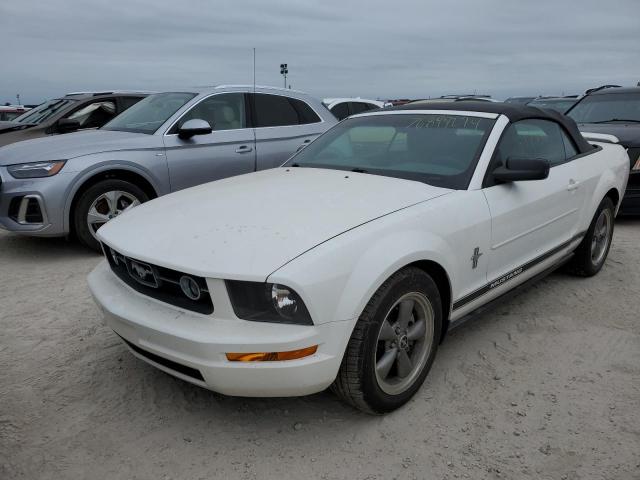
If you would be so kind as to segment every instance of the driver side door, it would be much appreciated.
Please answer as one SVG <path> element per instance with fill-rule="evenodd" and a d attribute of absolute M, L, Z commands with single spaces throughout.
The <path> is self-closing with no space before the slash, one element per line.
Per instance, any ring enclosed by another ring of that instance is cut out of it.
<path fill-rule="evenodd" d="M 575 236 L 585 189 L 580 189 L 576 176 L 575 167 L 569 160 L 572 155 L 565 147 L 566 135 L 561 125 L 549 120 L 527 119 L 512 124 L 507 127 L 494 154 L 483 190 L 492 218 L 491 248 L 489 257 L 488 280 L 492 281 L 515 272 L 519 275 L 519 269 L 543 260 L 560 251 Z M 545 159 L 550 163 L 549 176 L 544 180 L 522 181 L 496 184 L 492 181 L 490 172 L 502 165 L 508 158 L 521 159 Z"/>
<path fill-rule="evenodd" d="M 173 191 L 224 178 L 254 171 L 256 167 L 255 131 L 248 124 L 246 95 L 242 93 L 222 93 L 209 96 L 195 105 L 177 121 L 164 137 L 171 187 Z M 206 120 L 213 130 L 210 134 L 198 135 L 185 139 L 179 138 L 178 131 L 182 123 L 194 119 Z"/>

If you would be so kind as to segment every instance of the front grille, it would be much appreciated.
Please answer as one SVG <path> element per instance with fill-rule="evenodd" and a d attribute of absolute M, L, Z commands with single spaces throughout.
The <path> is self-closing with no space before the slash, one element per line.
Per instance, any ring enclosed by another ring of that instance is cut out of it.
<path fill-rule="evenodd" d="M 140 355 L 154 362 L 174 371 L 201 381 L 205 381 L 199 370 L 186 366 L 147 351 L 128 341 L 122 337 L 120 337 L 130 348 Z"/>
<path fill-rule="evenodd" d="M 213 314 L 214 308 L 207 284 L 204 278 L 176 271 L 124 256 L 107 245 L 103 245 L 103 250 L 112 270 L 119 278 L 136 291 L 153 298 L 178 307 L 204 314 Z M 197 285 L 199 292 L 199 297 L 193 295 L 195 289 L 187 290 L 191 293 L 192 299 L 186 295 L 180 282 L 183 278 L 189 279 Z"/>

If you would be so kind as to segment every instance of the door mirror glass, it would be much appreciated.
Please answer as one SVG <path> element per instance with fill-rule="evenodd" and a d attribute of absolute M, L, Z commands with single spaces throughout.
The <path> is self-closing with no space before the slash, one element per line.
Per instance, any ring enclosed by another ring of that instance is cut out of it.
<path fill-rule="evenodd" d="M 196 135 L 204 135 L 212 133 L 212 128 L 210 124 L 206 121 L 201 119 L 192 119 L 188 120 L 181 125 L 178 130 L 178 134 L 179 138 L 184 139 L 188 139 Z"/>
<path fill-rule="evenodd" d="M 57 124 L 57 131 L 60 133 L 66 133 L 78 130 L 81 126 L 79 120 L 75 119 L 71 119 L 67 118 L 68 119 L 60 119 Z"/>
<path fill-rule="evenodd" d="M 496 181 L 501 182 L 525 181 L 546 179 L 549 174 L 549 170 L 550 166 L 548 161 L 543 159 L 525 159 L 509 158 L 504 166 L 500 166 L 493 171 L 493 176 Z"/>

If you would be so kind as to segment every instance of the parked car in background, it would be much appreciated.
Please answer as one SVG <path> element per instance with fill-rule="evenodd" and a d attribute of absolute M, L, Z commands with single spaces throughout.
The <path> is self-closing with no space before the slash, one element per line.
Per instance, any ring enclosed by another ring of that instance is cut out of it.
<path fill-rule="evenodd" d="M 607 85 L 592 89 L 584 96 L 568 111 L 567 115 L 575 120 L 582 131 L 613 135 L 621 145 L 625 147 L 629 156 L 631 171 L 621 207 L 621 213 L 629 215 L 640 215 L 640 87 L 623 88 Z"/>
<path fill-rule="evenodd" d="M 323 100 L 323 104 L 331 111 L 338 120 L 342 120 L 352 115 L 378 109 L 384 108 L 385 104 L 384 102 L 359 98 L 327 98 Z"/>
<path fill-rule="evenodd" d="M 56 134 L 67 133 L 84 129 L 99 128 L 112 119 L 148 95 L 151 92 L 117 91 L 109 92 L 80 92 L 67 94 L 63 97 L 50 100 L 26 112 L 10 121 L 0 122 L 0 146 L 6 145 L 16 142 Z"/>
<path fill-rule="evenodd" d="M 5 105 L 0 107 L 0 122 L 6 121 L 10 121 L 30 110 L 31 109 L 21 105 Z"/>
<path fill-rule="evenodd" d="M 95 234 L 98 228 L 115 216 L 151 198 L 213 180 L 279 166 L 293 153 L 337 122 L 334 116 L 317 100 L 300 92 L 263 87 L 244 86 L 223 86 L 156 94 L 143 99 L 100 129 L 21 142 L 0 148 L 0 226 L 25 235 L 62 236 L 73 233 L 87 246 L 99 249 Z"/>
<path fill-rule="evenodd" d="M 282 168 L 221 180 L 156 199 L 103 226 L 98 232 L 106 257 L 89 276 L 89 286 L 109 325 L 137 357 L 178 378 L 226 394 L 240 396 L 289 396 L 313 394 L 330 386 L 344 401 L 368 413 L 384 413 L 400 407 L 418 391 L 427 376 L 445 333 L 473 312 L 519 286 L 564 264 L 577 276 L 593 276 L 603 267 L 610 247 L 616 214 L 629 169 L 626 153 L 619 145 L 586 142 L 571 119 L 552 111 L 499 103 L 462 102 L 430 106 L 416 105 L 365 113 L 346 119 L 291 158 Z"/>
<path fill-rule="evenodd" d="M 488 96 L 466 96 L 448 95 L 435 98 L 423 99 L 414 100 L 407 103 L 413 105 L 424 105 L 444 103 L 467 101 L 487 102 L 492 103 L 500 102 L 499 100 L 495 100 Z"/>
<path fill-rule="evenodd" d="M 410 99 L 390 99 L 386 101 L 385 104 L 389 104 L 389 106 L 398 106 L 406 104 L 410 102 L 412 100 Z"/>
<path fill-rule="evenodd" d="M 532 97 L 526 96 L 524 97 L 510 97 L 503 101 L 506 103 L 511 103 L 525 105 L 527 104 L 536 98 L 537 97 L 530 96 Z"/>
<path fill-rule="evenodd" d="M 578 95 L 574 96 L 554 97 L 538 97 L 526 104 L 527 105 L 540 108 L 549 108 L 557 111 L 564 114 L 578 101 Z"/>

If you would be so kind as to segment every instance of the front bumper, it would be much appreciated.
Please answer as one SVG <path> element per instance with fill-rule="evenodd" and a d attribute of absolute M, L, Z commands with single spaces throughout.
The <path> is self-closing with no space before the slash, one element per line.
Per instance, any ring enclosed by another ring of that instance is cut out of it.
<path fill-rule="evenodd" d="M 62 236 L 68 233 L 65 229 L 64 222 L 64 209 L 69 182 L 67 174 L 61 173 L 53 177 L 30 179 L 15 179 L 7 172 L 6 167 L 0 167 L 0 228 L 18 233 L 35 236 Z M 31 215 L 32 209 L 40 215 Z"/>
<path fill-rule="evenodd" d="M 205 315 L 181 309 L 140 294 L 122 282 L 109 268 L 107 261 L 102 261 L 88 277 L 89 286 L 96 302 L 104 312 L 105 323 L 126 342 L 135 356 L 168 373 L 184 380 L 223 394 L 255 397 L 296 396 L 316 393 L 328 387 L 336 376 L 355 321 L 332 322 L 313 326 L 301 326 L 245 321 L 234 316 L 223 280 L 207 280 L 215 308 L 213 315 Z M 317 353 L 297 360 L 270 362 L 229 362 L 224 354 L 231 352 L 239 353 L 288 351 L 318 345 Z"/>

